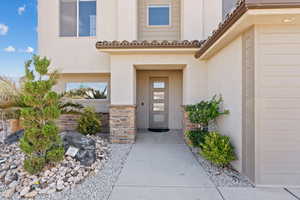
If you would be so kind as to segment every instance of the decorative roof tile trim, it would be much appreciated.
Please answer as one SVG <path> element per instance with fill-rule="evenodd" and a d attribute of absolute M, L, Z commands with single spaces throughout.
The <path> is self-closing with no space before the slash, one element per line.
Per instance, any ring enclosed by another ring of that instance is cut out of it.
<path fill-rule="evenodd" d="M 234 24 L 250 9 L 266 9 L 287 8 L 300 8 L 300 0 L 293 0 L 289 2 L 286 0 L 241 0 L 237 2 L 236 6 L 231 12 L 227 14 L 224 21 L 220 23 L 217 29 L 213 31 L 210 37 L 208 37 L 206 41 L 201 45 L 200 50 L 196 51 L 195 58 L 200 58 L 218 39 Z"/>
<path fill-rule="evenodd" d="M 96 48 L 99 49 L 144 49 L 165 48 L 200 48 L 204 41 L 197 41 L 199 40 L 190 41 L 186 40 L 182 41 L 161 41 L 161 42 L 156 40 L 152 41 L 134 41 L 130 42 L 125 40 L 121 42 L 119 41 L 100 41 L 96 43 Z"/>

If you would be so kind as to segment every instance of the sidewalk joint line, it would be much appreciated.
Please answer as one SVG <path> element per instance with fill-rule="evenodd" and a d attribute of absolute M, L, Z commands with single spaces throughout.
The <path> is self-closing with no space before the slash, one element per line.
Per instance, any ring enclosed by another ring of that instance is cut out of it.
<path fill-rule="evenodd" d="M 286 191 L 298 200 L 300 200 L 300 198 L 289 190 L 290 189 L 284 188 L 285 192 Z"/>

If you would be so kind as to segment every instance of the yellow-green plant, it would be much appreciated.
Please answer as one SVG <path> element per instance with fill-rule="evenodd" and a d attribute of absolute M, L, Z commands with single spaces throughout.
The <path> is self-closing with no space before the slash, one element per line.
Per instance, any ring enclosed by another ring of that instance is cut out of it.
<path fill-rule="evenodd" d="M 94 109 L 90 107 L 86 107 L 80 117 L 78 121 L 78 125 L 77 130 L 81 133 L 87 135 L 92 135 L 98 133 L 100 130 L 101 132 L 101 121 L 100 116 L 97 115 Z"/>
<path fill-rule="evenodd" d="M 205 136 L 204 141 L 201 145 L 202 149 L 203 150 L 199 153 L 206 159 L 210 161 L 214 164 L 221 167 L 225 167 L 229 165 L 232 161 L 236 160 L 236 156 L 234 151 L 234 147 L 232 145 L 228 136 L 225 136 L 221 135 L 217 132 L 212 132 Z"/>

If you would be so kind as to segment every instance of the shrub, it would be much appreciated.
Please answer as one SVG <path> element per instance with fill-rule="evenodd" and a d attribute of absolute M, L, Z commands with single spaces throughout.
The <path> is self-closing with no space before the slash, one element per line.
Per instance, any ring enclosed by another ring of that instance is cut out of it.
<path fill-rule="evenodd" d="M 200 147 L 201 149 L 201 145 L 204 141 L 205 136 L 209 133 L 205 131 L 198 129 L 200 130 L 190 130 L 185 132 L 185 136 L 191 141 L 191 145 L 194 147 Z"/>
<path fill-rule="evenodd" d="M 98 117 L 93 108 L 89 107 L 85 108 L 81 116 L 78 121 L 78 125 L 77 130 L 81 133 L 86 135 L 90 135 L 98 133 L 100 130 L 101 132 L 101 122 L 100 117 L 99 115 Z"/>
<path fill-rule="evenodd" d="M 36 157 L 30 157 L 25 159 L 24 164 L 24 169 L 31 174 L 36 174 L 40 172 L 43 168 L 46 162 L 44 157 L 40 157 L 34 156 Z"/>
<path fill-rule="evenodd" d="M 221 111 L 221 104 L 223 100 L 221 96 L 220 97 L 214 96 L 211 100 L 207 101 L 202 101 L 199 103 L 194 105 L 190 105 L 186 107 L 186 111 L 188 112 L 189 118 L 192 123 L 199 124 L 202 128 L 203 129 L 207 131 L 209 123 L 219 117 L 219 116 L 229 114 L 228 110 Z"/>
<path fill-rule="evenodd" d="M 221 135 L 217 132 L 210 132 L 205 138 L 205 140 L 203 144 L 201 144 L 202 148 L 202 150 L 200 153 L 204 158 L 210 161 L 214 164 L 218 166 L 223 167 L 228 166 L 232 161 L 236 160 L 236 156 L 234 150 L 234 148 L 230 142 L 230 138 L 227 136 L 223 136 Z"/>
<path fill-rule="evenodd" d="M 60 137 L 58 128 L 54 122 L 60 116 L 59 101 L 59 95 L 51 90 L 56 83 L 57 77 L 57 72 L 52 73 L 48 71 L 51 62 L 46 58 L 41 58 L 38 56 L 33 56 L 32 60 L 26 62 L 25 67 L 26 79 L 24 83 L 24 88 L 21 97 L 22 102 L 24 105 L 21 110 L 21 114 L 22 124 L 25 130 L 24 136 L 20 141 L 20 149 L 26 154 L 26 158 L 24 162 L 24 169 L 33 174 L 40 172 L 47 163 L 49 161 L 53 160 L 58 161 L 63 159 L 63 153 L 51 153 L 51 160 L 47 159 L 47 155 L 56 148 L 62 146 L 62 142 Z M 33 64 L 34 68 L 35 69 L 31 70 L 31 65 Z"/>
<path fill-rule="evenodd" d="M 58 147 L 53 147 L 52 149 L 47 152 L 46 157 L 46 161 L 49 163 L 55 163 L 59 162 L 61 157 L 63 157 L 65 152 L 64 153 L 64 148 L 61 146 L 56 146 Z"/>

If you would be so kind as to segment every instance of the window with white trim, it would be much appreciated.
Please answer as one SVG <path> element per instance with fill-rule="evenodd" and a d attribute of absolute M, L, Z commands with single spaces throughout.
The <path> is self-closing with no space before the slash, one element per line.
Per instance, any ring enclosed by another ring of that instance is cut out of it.
<path fill-rule="evenodd" d="M 96 36 L 96 0 L 60 0 L 60 36 L 65 37 L 73 37 Z"/>
<path fill-rule="evenodd" d="M 68 82 L 67 84 L 66 82 L 65 94 L 64 96 L 69 98 L 76 99 L 108 99 L 108 82 Z"/>
<path fill-rule="evenodd" d="M 169 5 L 148 5 L 147 11 L 148 15 L 148 26 L 170 26 L 171 24 L 171 6 Z"/>

